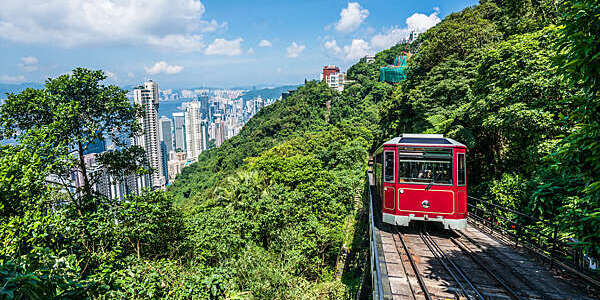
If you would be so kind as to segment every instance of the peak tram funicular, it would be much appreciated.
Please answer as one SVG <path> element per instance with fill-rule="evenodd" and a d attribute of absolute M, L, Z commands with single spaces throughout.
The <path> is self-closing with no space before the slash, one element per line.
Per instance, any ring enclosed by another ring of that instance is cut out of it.
<path fill-rule="evenodd" d="M 395 225 L 408 226 L 410 221 L 415 220 L 441 222 L 445 229 L 462 229 L 466 228 L 467 204 L 466 159 L 466 146 L 454 140 L 435 134 L 403 134 L 386 142 L 374 153 L 374 171 L 377 199 L 383 222 Z"/>

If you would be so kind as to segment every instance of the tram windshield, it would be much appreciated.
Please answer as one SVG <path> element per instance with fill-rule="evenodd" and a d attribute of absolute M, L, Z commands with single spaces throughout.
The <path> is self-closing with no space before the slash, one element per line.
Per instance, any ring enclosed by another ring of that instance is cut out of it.
<path fill-rule="evenodd" d="M 453 185 L 452 148 L 425 148 L 399 147 L 398 152 L 399 157 L 398 180 L 399 183 L 406 183 L 427 184 L 431 183 L 436 184 Z"/>

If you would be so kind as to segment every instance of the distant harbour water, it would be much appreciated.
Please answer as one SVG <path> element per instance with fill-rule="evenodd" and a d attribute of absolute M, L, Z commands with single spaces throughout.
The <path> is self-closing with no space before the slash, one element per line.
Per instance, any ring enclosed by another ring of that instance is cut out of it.
<path fill-rule="evenodd" d="M 172 114 L 175 112 L 181 112 L 183 111 L 182 106 L 184 102 L 189 102 L 194 100 L 191 99 L 179 99 L 181 100 L 171 101 L 163 101 L 159 102 L 158 112 L 159 116 L 165 116 L 169 118 L 172 118 Z"/>

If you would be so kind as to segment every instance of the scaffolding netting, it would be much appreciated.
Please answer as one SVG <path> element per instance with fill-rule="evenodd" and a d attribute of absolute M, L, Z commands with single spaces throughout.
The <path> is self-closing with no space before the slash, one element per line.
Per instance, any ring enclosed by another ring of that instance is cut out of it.
<path fill-rule="evenodd" d="M 407 56 L 402 55 L 396 58 L 393 66 L 382 67 L 380 70 L 380 81 L 384 82 L 393 83 L 397 83 L 405 79 L 406 79 L 407 65 Z"/>

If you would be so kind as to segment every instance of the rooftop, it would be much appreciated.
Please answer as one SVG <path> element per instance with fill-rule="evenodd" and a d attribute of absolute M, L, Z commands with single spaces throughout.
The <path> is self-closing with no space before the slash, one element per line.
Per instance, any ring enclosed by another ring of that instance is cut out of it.
<path fill-rule="evenodd" d="M 459 146 L 466 147 L 465 145 L 454 140 L 450 138 L 445 137 L 441 134 L 403 134 L 398 137 L 396 137 L 384 143 L 384 145 L 401 145 L 412 146 L 416 145 L 439 146 Z"/>

